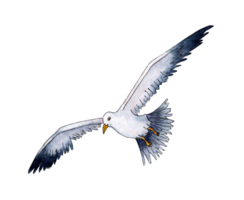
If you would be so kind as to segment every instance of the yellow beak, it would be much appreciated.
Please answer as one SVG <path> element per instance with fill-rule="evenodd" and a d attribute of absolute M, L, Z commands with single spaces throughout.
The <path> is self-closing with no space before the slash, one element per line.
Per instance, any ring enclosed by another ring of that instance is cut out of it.
<path fill-rule="evenodd" d="M 104 124 L 103 127 L 103 135 L 108 127 L 108 125 Z"/>

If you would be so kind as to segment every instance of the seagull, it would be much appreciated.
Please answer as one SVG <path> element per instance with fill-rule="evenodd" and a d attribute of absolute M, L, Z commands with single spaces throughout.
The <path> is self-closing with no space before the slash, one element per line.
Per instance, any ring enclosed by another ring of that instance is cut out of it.
<path fill-rule="evenodd" d="M 143 165 L 145 165 L 145 157 L 150 164 L 152 155 L 156 160 L 158 158 L 166 146 L 165 143 L 169 141 L 168 135 L 173 133 L 169 132 L 172 127 L 173 120 L 167 118 L 172 116 L 170 107 L 169 109 L 167 99 L 154 111 L 151 113 L 143 115 L 139 115 L 140 110 L 150 99 L 156 92 L 161 84 L 167 82 L 169 76 L 172 76 L 176 71 L 175 69 L 180 66 L 179 63 L 186 60 L 186 56 L 190 55 L 192 50 L 201 45 L 203 37 L 208 34 L 208 30 L 213 27 L 212 25 L 201 29 L 191 35 L 173 47 L 150 62 L 121 106 L 116 112 L 108 112 L 104 114 L 103 118 L 99 118 L 70 124 L 59 128 L 43 145 L 35 157 L 27 173 L 35 173 L 39 167 L 39 172 L 51 167 L 64 153 L 68 153 L 70 147 L 73 151 L 73 146 L 72 141 L 81 138 L 86 132 L 90 132 L 99 128 L 103 123 L 103 134 L 109 126 L 122 136 L 135 139 L 139 147 L 142 159 Z"/>

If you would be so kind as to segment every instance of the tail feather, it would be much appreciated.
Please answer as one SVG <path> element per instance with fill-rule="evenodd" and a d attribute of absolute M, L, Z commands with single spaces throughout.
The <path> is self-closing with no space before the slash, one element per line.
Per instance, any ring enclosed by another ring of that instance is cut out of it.
<path fill-rule="evenodd" d="M 167 98 L 160 107 L 153 112 L 147 115 L 147 117 L 150 122 L 150 127 L 154 130 L 159 134 L 158 136 L 153 133 L 153 131 L 149 130 L 148 129 L 148 133 L 145 137 L 146 140 L 150 143 L 151 143 L 151 146 L 147 146 L 144 140 L 137 138 L 136 140 L 138 144 L 141 153 L 143 165 L 145 165 L 145 160 L 144 156 L 146 157 L 149 163 L 151 163 L 151 159 L 150 155 L 152 155 L 157 161 L 157 156 L 159 157 L 161 153 L 162 154 L 161 150 L 164 151 L 164 147 L 168 147 L 164 144 L 169 141 L 167 134 L 171 134 L 170 130 L 173 125 L 170 123 L 173 123 L 173 120 L 166 118 L 173 115 L 171 114 L 170 113 L 171 109 L 166 107 L 168 107 Z"/>

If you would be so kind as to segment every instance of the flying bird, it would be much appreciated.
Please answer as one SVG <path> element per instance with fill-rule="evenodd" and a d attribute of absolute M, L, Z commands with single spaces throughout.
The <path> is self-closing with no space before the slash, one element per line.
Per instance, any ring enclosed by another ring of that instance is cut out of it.
<path fill-rule="evenodd" d="M 192 50 L 201 45 L 203 37 L 209 33 L 205 32 L 214 26 L 207 26 L 194 33 L 167 51 L 150 62 L 121 106 L 116 112 L 108 112 L 104 114 L 103 118 L 99 118 L 75 123 L 64 126 L 60 128 L 46 141 L 38 152 L 31 165 L 27 173 L 35 173 L 39 167 L 39 172 L 43 169 L 50 168 L 64 153 L 68 153 L 70 147 L 73 151 L 73 146 L 72 141 L 81 138 L 86 132 L 90 132 L 99 128 L 103 123 L 103 134 L 106 130 L 109 127 L 113 128 L 116 132 L 125 137 L 134 139 L 137 141 L 141 154 L 143 165 L 145 165 L 145 156 L 148 162 L 151 163 L 151 154 L 156 160 L 162 152 L 166 146 L 165 143 L 169 140 L 168 135 L 171 134 L 170 129 L 171 129 L 173 120 L 169 119 L 171 110 L 166 99 L 156 110 L 149 114 L 139 115 L 140 110 L 150 99 L 156 92 L 161 84 L 167 81 L 169 76 L 172 76 L 176 71 L 175 69 L 180 66 L 179 63 L 186 60 L 186 56 L 190 55 Z"/>

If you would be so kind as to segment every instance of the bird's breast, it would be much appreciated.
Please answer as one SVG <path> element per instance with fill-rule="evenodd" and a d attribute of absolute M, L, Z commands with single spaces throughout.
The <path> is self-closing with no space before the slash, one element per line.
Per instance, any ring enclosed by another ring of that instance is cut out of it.
<path fill-rule="evenodd" d="M 125 137 L 132 138 L 138 138 L 142 137 L 146 135 L 148 131 L 147 128 L 148 128 L 150 123 L 146 116 L 147 115 L 139 116 L 132 115 L 125 117 L 126 116 L 122 116 L 118 118 L 118 123 L 116 123 L 113 127 L 117 132 Z"/>

